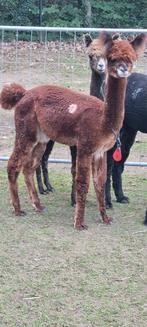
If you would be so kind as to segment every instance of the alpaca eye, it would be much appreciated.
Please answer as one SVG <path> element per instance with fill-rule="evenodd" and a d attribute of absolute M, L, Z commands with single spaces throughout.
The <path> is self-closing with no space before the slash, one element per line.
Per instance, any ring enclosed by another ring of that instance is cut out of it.
<path fill-rule="evenodd" d="M 115 65 L 116 64 L 116 60 L 110 60 L 110 62 L 108 62 L 112 65 Z"/>
<path fill-rule="evenodd" d="M 90 62 L 92 60 L 93 56 L 89 55 Z"/>
<path fill-rule="evenodd" d="M 128 59 L 127 62 L 129 65 L 133 65 L 133 62 L 132 61 Z"/>

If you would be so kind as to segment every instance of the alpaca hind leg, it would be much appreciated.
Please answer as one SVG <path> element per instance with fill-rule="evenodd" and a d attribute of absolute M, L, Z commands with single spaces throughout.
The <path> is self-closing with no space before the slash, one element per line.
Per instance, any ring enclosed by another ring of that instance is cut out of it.
<path fill-rule="evenodd" d="M 44 190 L 42 179 L 41 170 L 41 165 L 39 165 L 36 169 L 36 176 L 38 188 L 40 194 L 43 194 L 47 192 Z"/>
<path fill-rule="evenodd" d="M 29 159 L 23 166 L 23 172 L 25 179 L 26 184 L 29 194 L 30 198 L 34 208 L 36 209 L 36 211 L 42 212 L 45 208 L 41 203 L 35 186 L 34 179 L 34 175 L 35 171 L 38 166 L 43 153 L 44 153 L 45 145 L 45 144 L 38 143 L 33 150 L 29 157 Z"/>
<path fill-rule="evenodd" d="M 91 155 L 83 155 L 77 154 L 77 161 L 76 166 L 77 164 L 76 173 L 76 205 L 74 221 L 74 228 L 78 230 L 88 229 L 87 228 L 87 227 L 84 223 L 84 219 L 85 205 L 87 193 L 88 193 L 90 178 L 91 165 L 92 157 Z"/>
<path fill-rule="evenodd" d="M 107 216 L 106 211 L 105 196 L 105 192 L 106 174 L 107 170 L 106 159 L 106 154 L 105 152 L 102 158 L 96 159 L 95 156 L 93 156 L 92 167 L 93 181 L 96 194 L 98 203 L 99 203 L 99 208 L 102 219 L 105 224 L 109 224 L 111 221 L 111 219 Z"/>
<path fill-rule="evenodd" d="M 136 135 L 137 133 L 136 131 L 129 128 L 122 127 L 121 134 L 120 133 L 121 138 L 122 160 L 119 162 L 114 161 L 113 172 L 112 170 L 113 186 L 114 190 L 117 201 L 118 202 L 123 203 L 127 203 L 129 202 L 129 198 L 124 195 L 122 184 L 122 174 L 124 170 L 124 166 L 125 162 L 129 156 L 130 150 L 135 140 Z"/>
<path fill-rule="evenodd" d="M 45 186 L 46 186 L 46 191 L 44 192 L 53 192 L 54 190 L 54 189 L 51 184 L 49 180 L 48 165 L 48 159 L 50 154 L 52 150 L 54 145 L 54 141 L 50 140 L 47 144 L 46 149 L 43 155 L 41 164 L 42 166 L 43 177 Z"/>
<path fill-rule="evenodd" d="M 77 147 L 75 146 L 71 146 L 70 148 L 71 156 L 72 166 L 71 166 L 72 182 L 71 200 L 71 205 L 74 206 L 76 205 L 76 163 L 77 151 Z"/>
<path fill-rule="evenodd" d="M 54 143 L 55 142 L 51 140 L 47 143 L 46 148 L 44 154 L 43 154 L 40 166 L 38 166 L 36 170 L 36 174 L 38 189 L 40 194 L 47 194 L 49 190 L 50 191 L 52 192 L 54 190 L 49 181 L 48 166 L 48 159 L 53 147 Z M 44 183 L 47 189 L 45 190 L 43 185 L 43 181 L 44 181 Z M 43 174 L 43 179 L 42 181 L 42 172 Z"/>
<path fill-rule="evenodd" d="M 26 166 L 23 171 L 25 179 L 25 182 L 29 193 L 30 199 L 34 208 L 37 210 L 35 211 L 41 212 L 46 208 L 42 205 L 38 196 L 34 181 L 34 177 L 35 169 L 28 169 Z"/>
<path fill-rule="evenodd" d="M 16 216 L 24 215 L 25 213 L 25 212 L 21 210 L 19 198 L 18 193 L 18 189 L 17 180 L 21 169 L 20 158 L 20 152 L 16 152 L 18 151 L 14 149 L 14 150 L 8 162 L 7 169 L 8 176 L 9 186 L 11 197 L 12 204 L 14 208 L 14 212 Z"/>

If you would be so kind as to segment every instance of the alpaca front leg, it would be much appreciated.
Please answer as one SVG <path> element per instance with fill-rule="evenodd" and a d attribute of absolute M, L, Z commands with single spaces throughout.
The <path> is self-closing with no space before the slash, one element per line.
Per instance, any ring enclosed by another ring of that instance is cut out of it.
<path fill-rule="evenodd" d="M 84 218 L 85 206 L 86 198 L 88 191 L 89 187 L 90 177 L 91 163 L 92 157 L 90 154 L 89 156 L 85 155 L 77 155 L 76 181 L 76 205 L 74 221 L 74 228 L 78 230 L 88 229 L 87 228 L 87 227 L 84 223 Z"/>
<path fill-rule="evenodd" d="M 107 170 L 106 161 L 106 153 L 104 153 L 103 157 L 101 157 L 98 159 L 96 159 L 95 155 L 93 156 L 92 167 L 93 181 L 96 194 L 98 203 L 99 203 L 99 208 L 102 219 L 105 224 L 109 224 L 111 221 L 111 219 L 107 216 L 106 212 L 105 195 L 105 187 Z"/>
<path fill-rule="evenodd" d="M 107 154 L 107 177 L 105 187 L 105 196 L 106 208 L 108 209 L 114 207 L 112 206 L 111 193 L 111 183 L 112 171 L 114 163 L 113 157 L 114 147 L 108 151 Z"/>
<path fill-rule="evenodd" d="M 76 163 L 77 151 L 77 147 L 75 146 L 71 146 L 70 148 L 71 156 L 72 166 L 71 166 L 72 182 L 71 200 L 71 205 L 74 206 L 76 205 Z"/>
<path fill-rule="evenodd" d="M 135 140 L 136 134 L 137 134 L 136 130 L 131 129 L 124 126 L 121 130 L 120 134 L 121 142 L 122 160 L 118 162 L 114 162 L 114 165 L 112 173 L 113 185 L 114 190 L 117 201 L 118 202 L 123 203 L 127 203 L 129 202 L 129 198 L 128 197 L 124 195 L 122 184 L 122 174 L 124 170 L 124 166 L 125 162 L 129 156 L 130 150 Z"/>
<path fill-rule="evenodd" d="M 123 203 L 129 203 L 129 199 L 128 197 L 124 195 L 122 183 L 122 175 L 124 168 L 124 162 L 118 162 L 114 163 L 113 173 L 112 177 L 113 175 L 113 187 L 117 202 L 125 204 Z"/>

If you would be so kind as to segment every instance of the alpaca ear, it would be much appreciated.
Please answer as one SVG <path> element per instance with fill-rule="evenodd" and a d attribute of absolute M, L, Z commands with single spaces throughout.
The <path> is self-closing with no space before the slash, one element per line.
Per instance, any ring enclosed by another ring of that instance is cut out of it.
<path fill-rule="evenodd" d="M 121 38 L 119 33 L 117 33 L 113 35 L 112 38 L 114 40 L 118 39 L 117 40 L 119 39 L 120 41 Z"/>
<path fill-rule="evenodd" d="M 107 33 L 109 32 L 104 31 L 100 33 L 99 38 L 103 43 L 106 48 L 107 49 L 111 47 L 112 45 L 113 40 L 111 34 Z"/>
<path fill-rule="evenodd" d="M 147 37 L 146 34 L 142 33 L 136 37 L 132 42 L 130 42 L 135 51 L 137 55 L 138 56 L 142 54 L 143 54 L 144 51 L 146 46 L 147 41 Z"/>
<path fill-rule="evenodd" d="M 134 39 L 133 35 L 128 35 L 126 39 L 127 39 L 128 42 L 129 40 L 130 44 Z"/>
<path fill-rule="evenodd" d="M 92 39 L 91 37 L 90 34 L 85 34 L 84 39 L 85 39 L 85 43 L 86 47 L 89 47 L 90 43 L 91 45 Z"/>

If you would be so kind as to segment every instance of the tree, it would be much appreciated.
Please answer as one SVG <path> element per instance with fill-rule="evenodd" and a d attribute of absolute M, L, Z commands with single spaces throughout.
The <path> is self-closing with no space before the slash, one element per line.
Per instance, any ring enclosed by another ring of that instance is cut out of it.
<path fill-rule="evenodd" d="M 82 0 L 82 3 L 84 8 L 86 12 L 85 17 L 85 26 L 87 27 L 91 27 L 92 23 L 92 14 L 91 1 L 89 0 Z"/>
<path fill-rule="evenodd" d="M 0 0 L 0 20 L 2 25 L 32 25 L 36 26 L 42 24 L 42 26 L 54 26 L 91 27 L 111 27 L 115 28 L 123 27 L 125 28 L 130 27 L 134 28 L 139 27 L 145 28 L 147 20 L 146 0 L 141 0 L 136 4 L 136 0 L 122 0 L 124 1 L 116 0 L 74 0 L 72 1 L 66 0 L 8 0 Z M 41 20 L 39 20 L 39 6 L 42 2 L 42 15 L 40 15 Z"/>

